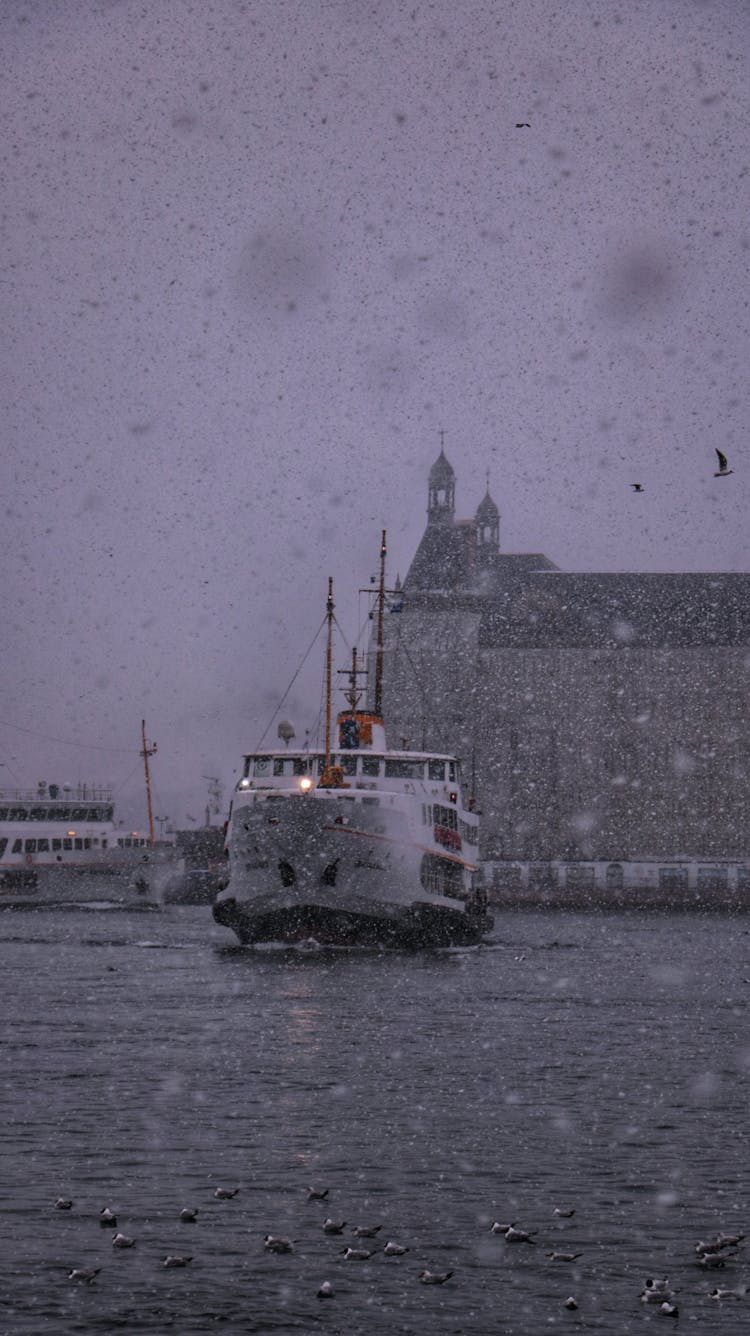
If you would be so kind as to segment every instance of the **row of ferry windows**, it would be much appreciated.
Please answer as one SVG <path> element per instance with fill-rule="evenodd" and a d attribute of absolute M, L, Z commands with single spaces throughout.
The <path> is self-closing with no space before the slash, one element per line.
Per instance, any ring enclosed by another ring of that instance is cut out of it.
<path fill-rule="evenodd" d="M 331 764 L 340 767 L 345 775 L 354 776 L 377 777 L 382 774 L 387 778 L 399 778 L 433 782 L 446 782 L 457 783 L 457 762 L 440 759 L 421 760 L 401 758 L 386 758 L 360 753 L 345 753 L 331 757 Z M 246 758 L 244 777 L 262 778 L 266 777 L 297 776 L 308 774 L 321 776 L 326 759 L 321 755 L 299 757 L 259 756 Z"/>
<path fill-rule="evenodd" d="M 438 826 L 458 833 L 464 841 L 475 845 L 478 841 L 478 830 L 476 826 L 470 824 L 459 818 L 456 809 L 437 804 L 423 804 L 422 808 L 423 822 L 429 826 Z"/>
<path fill-rule="evenodd" d="M 0 808 L 0 821 L 38 821 L 67 822 L 111 822 L 113 817 L 113 807 L 63 807 L 59 806 L 49 807 L 40 806 L 4 807 Z"/>
<path fill-rule="evenodd" d="M 78 850 L 94 848 L 107 848 L 107 839 L 102 839 L 78 837 L 74 838 L 51 839 L 43 838 L 22 840 L 18 838 L 13 841 L 11 852 L 15 854 L 28 854 Z M 2 856 L 8 843 L 7 839 L 0 839 L 0 857 Z"/>

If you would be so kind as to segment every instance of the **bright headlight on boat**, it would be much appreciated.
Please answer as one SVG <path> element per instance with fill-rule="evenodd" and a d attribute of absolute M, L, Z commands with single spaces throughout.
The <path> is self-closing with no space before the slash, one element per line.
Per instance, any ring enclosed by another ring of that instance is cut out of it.
<path fill-rule="evenodd" d="M 299 787 L 302 792 L 307 792 L 313 787 L 313 781 L 311 777 L 307 775 L 302 775 L 299 780 Z"/>
<path fill-rule="evenodd" d="M 246 789 L 250 787 L 251 781 L 247 778 L 243 778 L 239 784 L 239 789 Z"/>

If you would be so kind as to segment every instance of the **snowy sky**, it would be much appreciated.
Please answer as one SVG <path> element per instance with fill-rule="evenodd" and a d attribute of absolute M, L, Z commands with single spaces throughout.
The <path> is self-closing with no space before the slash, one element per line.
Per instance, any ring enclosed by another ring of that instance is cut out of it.
<path fill-rule="evenodd" d="M 0 784 L 112 779 L 129 820 L 143 819 L 138 750 L 141 717 L 160 747 L 154 764 L 158 804 L 180 825 L 203 812 L 206 773 L 230 783 L 242 751 L 253 747 L 322 618 L 327 575 L 334 575 L 341 627 L 353 639 L 362 607 L 356 591 L 375 569 L 381 526 L 389 530 L 389 576 L 406 570 L 425 524 L 426 479 L 443 427 L 461 515 L 473 514 L 489 474 L 505 551 L 543 551 L 563 569 L 747 570 L 750 451 L 747 441 L 750 6 L 743 0 L 4 0 L 0 14 L 2 70 L 2 471 L 5 592 L 0 699 Z M 301 736 L 317 715 L 321 663 L 316 662 L 283 706 Z M 728 455 L 733 476 L 714 480 L 716 445 Z"/>

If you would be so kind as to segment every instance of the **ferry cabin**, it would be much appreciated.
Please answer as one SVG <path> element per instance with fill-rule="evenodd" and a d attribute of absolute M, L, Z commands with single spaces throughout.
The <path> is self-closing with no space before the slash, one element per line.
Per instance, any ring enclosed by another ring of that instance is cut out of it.
<path fill-rule="evenodd" d="M 245 800 L 275 802 L 291 795 L 313 794 L 371 808 L 403 805 L 410 818 L 410 835 L 424 851 L 434 850 L 436 861 L 423 864 L 423 878 L 429 889 L 443 890 L 447 863 L 474 873 L 478 852 L 478 815 L 462 803 L 460 765 L 455 758 L 435 754 L 344 750 L 331 754 L 327 773 L 324 753 L 296 752 L 270 752 L 246 755 L 237 791 Z M 328 773 L 339 776 L 334 786 L 322 782 Z M 342 814 L 342 825 L 350 820 Z"/>

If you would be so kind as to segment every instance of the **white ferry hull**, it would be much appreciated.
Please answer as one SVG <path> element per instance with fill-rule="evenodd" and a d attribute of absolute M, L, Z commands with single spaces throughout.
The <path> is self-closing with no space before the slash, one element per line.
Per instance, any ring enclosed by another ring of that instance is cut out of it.
<path fill-rule="evenodd" d="M 315 794 L 236 808 L 233 820 L 229 885 L 216 899 L 213 912 L 216 921 L 233 930 L 243 944 L 273 941 L 296 943 L 313 938 L 323 945 L 410 947 L 465 945 L 479 942 L 492 922 L 474 910 L 459 860 L 446 856 L 456 871 L 454 895 L 435 894 L 421 886 L 421 870 L 426 851 L 409 834 L 405 815 L 397 806 L 370 808 L 331 796 Z"/>
<path fill-rule="evenodd" d="M 0 873 L 0 908 L 55 908 L 85 905 L 98 905 L 137 909 L 160 908 L 175 878 L 181 876 L 173 858 L 149 855 L 149 861 L 134 858 L 130 851 L 122 850 L 125 857 L 117 858 L 118 851 L 113 851 L 107 860 L 97 859 L 62 864 L 38 862 L 22 866 L 5 867 Z"/>

